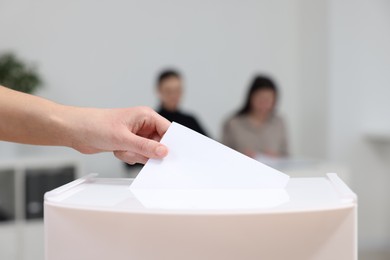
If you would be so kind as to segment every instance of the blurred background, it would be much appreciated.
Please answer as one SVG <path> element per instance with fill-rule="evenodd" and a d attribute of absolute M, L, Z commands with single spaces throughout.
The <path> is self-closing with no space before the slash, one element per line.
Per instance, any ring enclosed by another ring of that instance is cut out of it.
<path fill-rule="evenodd" d="M 200 1 L 114 0 L 106 1 L 0 0 L 0 54 L 11 52 L 35 68 L 44 83 L 34 94 L 68 105 L 100 107 L 125 107 L 143 105 L 159 107 L 155 85 L 157 73 L 168 66 L 182 71 L 185 82 L 183 109 L 193 112 L 202 122 L 211 137 L 220 140 L 223 123 L 243 102 L 250 81 L 256 73 L 266 73 L 275 79 L 280 89 L 278 112 L 285 118 L 288 128 L 290 152 L 292 158 L 298 158 L 301 166 L 307 161 L 304 171 L 311 175 L 323 176 L 327 171 L 337 172 L 359 196 L 359 243 L 360 259 L 390 259 L 387 251 L 390 244 L 390 1 L 336 0 L 255 0 L 228 1 L 216 0 Z M 37 189 L 33 182 L 44 183 L 49 188 L 89 173 L 98 173 L 104 177 L 128 177 L 134 174 L 110 154 L 82 155 L 70 149 L 54 147 L 37 147 L 0 142 L 0 201 L 8 221 L 0 221 L 0 259 L 43 259 L 43 237 L 41 204 L 29 203 L 31 189 Z M 300 172 L 297 166 L 285 172 Z M 321 164 L 313 167 L 313 161 Z M 61 177 L 52 178 L 53 174 Z"/>

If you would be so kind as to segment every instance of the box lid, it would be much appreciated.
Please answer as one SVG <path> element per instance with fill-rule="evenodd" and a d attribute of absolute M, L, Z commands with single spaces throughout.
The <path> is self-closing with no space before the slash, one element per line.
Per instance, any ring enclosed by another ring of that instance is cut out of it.
<path fill-rule="evenodd" d="M 90 210 L 119 211 L 138 213 L 168 213 L 181 214 L 195 213 L 199 214 L 206 213 L 228 213 L 232 214 L 243 213 L 260 213 L 330 210 L 356 206 L 356 196 L 336 174 L 330 173 L 326 177 L 304 178 L 291 178 L 286 189 L 240 190 L 149 190 L 130 191 L 129 187 L 133 179 L 117 179 L 97 178 L 95 174 L 79 179 L 45 194 L 45 204 L 53 206 L 76 208 Z"/>

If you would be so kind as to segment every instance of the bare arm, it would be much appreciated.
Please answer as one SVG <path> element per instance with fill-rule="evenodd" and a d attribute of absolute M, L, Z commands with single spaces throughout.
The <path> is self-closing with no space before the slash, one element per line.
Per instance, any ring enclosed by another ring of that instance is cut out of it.
<path fill-rule="evenodd" d="M 112 152 L 120 159 L 130 163 L 145 163 L 148 158 L 162 158 L 168 153 L 167 148 L 158 142 L 169 127 L 170 123 L 151 109 L 144 107 L 117 109 L 102 109 L 74 107 L 61 105 L 45 99 L 11 90 L 0 86 L 0 140 L 29 144 L 63 146 L 71 147 L 83 153 L 94 153 L 106 151 Z"/>

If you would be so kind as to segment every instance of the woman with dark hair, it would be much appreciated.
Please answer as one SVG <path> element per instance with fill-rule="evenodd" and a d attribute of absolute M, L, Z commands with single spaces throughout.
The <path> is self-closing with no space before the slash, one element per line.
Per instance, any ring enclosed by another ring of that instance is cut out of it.
<path fill-rule="evenodd" d="M 277 114 L 275 109 L 278 97 L 278 90 L 274 82 L 268 77 L 259 75 L 254 78 L 243 106 L 236 114 L 224 124 L 222 142 L 226 145 L 253 158 L 260 156 L 279 157 L 285 157 L 288 155 L 287 140 L 287 135 L 285 125 L 283 119 Z"/>

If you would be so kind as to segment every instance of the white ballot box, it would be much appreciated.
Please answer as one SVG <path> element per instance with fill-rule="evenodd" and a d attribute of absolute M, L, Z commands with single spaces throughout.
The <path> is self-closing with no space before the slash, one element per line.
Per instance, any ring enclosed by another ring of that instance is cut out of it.
<path fill-rule="evenodd" d="M 282 193 L 270 190 L 260 193 L 248 194 L 242 191 L 234 191 L 230 194 L 209 194 L 205 191 L 198 191 L 191 195 L 207 196 L 198 202 L 189 196 L 178 196 L 156 192 L 154 198 L 134 193 L 128 188 L 133 179 L 107 179 L 92 177 L 77 180 L 47 193 L 45 197 L 45 250 L 46 260 L 202 260 L 357 260 L 357 206 L 356 195 L 334 174 L 329 174 L 325 177 L 307 178 L 291 178 Z M 245 202 L 252 194 L 259 204 Z M 168 200 L 178 203 L 163 203 Z M 211 203 L 206 203 L 209 195 Z M 208 204 L 202 209 L 202 203 Z M 220 201 L 224 206 L 218 207 Z"/>

